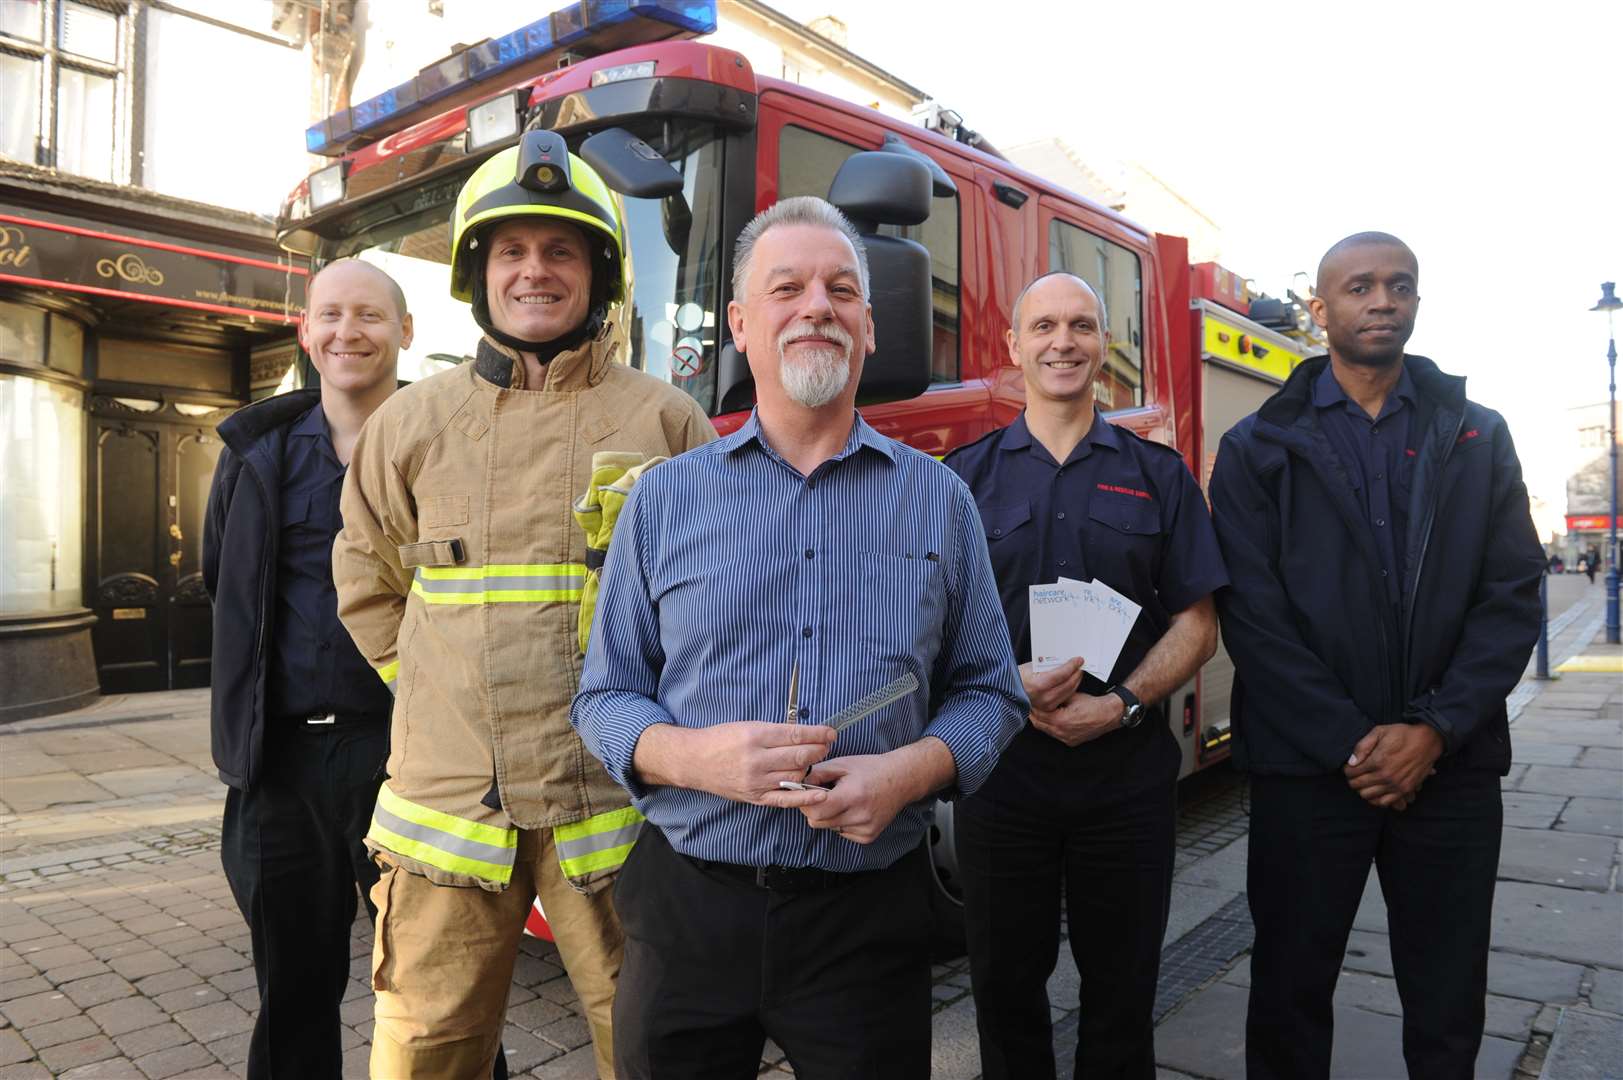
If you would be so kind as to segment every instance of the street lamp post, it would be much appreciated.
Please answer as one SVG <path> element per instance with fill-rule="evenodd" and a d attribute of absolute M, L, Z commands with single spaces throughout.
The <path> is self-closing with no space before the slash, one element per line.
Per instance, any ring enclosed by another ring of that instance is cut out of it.
<path fill-rule="evenodd" d="M 1618 510 L 1618 450 L 1616 416 L 1616 366 L 1617 356 L 1613 315 L 1623 304 L 1615 294 L 1616 282 L 1604 282 L 1602 286 L 1602 297 L 1591 310 L 1606 312 L 1608 319 L 1609 410 L 1608 418 L 1610 465 L 1610 512 L 1608 524 L 1605 627 L 1606 641 L 1610 644 L 1620 644 L 1619 577 L 1619 554 L 1617 532 Z"/>

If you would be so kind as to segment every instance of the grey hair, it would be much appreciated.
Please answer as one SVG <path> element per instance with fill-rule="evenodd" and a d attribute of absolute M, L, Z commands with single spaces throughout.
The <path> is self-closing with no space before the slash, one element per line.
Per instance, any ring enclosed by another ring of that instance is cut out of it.
<path fill-rule="evenodd" d="M 869 298 L 869 273 L 865 245 L 860 234 L 843 212 L 825 200 L 815 196 L 797 196 L 781 200 L 757 215 L 742 230 L 735 244 L 732 287 L 735 299 L 742 296 L 747 285 L 755 243 L 772 227 L 798 225 L 822 227 L 837 231 L 849 241 L 856 255 L 859 283 L 864 301 Z"/>
<path fill-rule="evenodd" d="M 1109 320 L 1106 304 L 1098 289 L 1079 275 L 1069 270 L 1053 270 L 1038 276 L 1028 283 L 1017 296 L 1012 309 L 1012 325 L 1016 334 L 1020 334 L 1020 311 L 1027 294 L 1039 283 L 1050 278 L 1061 276 L 1072 278 L 1081 284 L 1095 299 L 1099 313 L 1099 329 L 1101 336 L 1108 332 Z"/>

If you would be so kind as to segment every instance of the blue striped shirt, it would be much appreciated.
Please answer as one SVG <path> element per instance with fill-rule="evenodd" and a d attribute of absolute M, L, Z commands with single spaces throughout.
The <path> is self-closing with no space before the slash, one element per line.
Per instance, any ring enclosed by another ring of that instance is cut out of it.
<path fill-rule="evenodd" d="M 633 772 L 632 757 L 640 734 L 655 722 L 700 727 L 729 721 L 783 720 L 791 669 L 798 660 L 801 722 L 817 723 L 909 671 L 919 679 L 919 691 L 842 731 L 829 756 L 885 753 L 932 734 L 947 745 L 957 765 L 957 793 L 970 794 L 984 781 L 1028 714 L 974 500 L 956 474 L 928 456 L 880 435 L 858 416 L 844 450 L 804 478 L 766 444 L 754 415 L 738 432 L 660 465 L 640 478 L 616 526 L 572 722 L 587 745 L 679 853 L 731 863 L 854 871 L 886 867 L 917 845 L 929 824 L 934 800 L 908 805 L 876 842 L 864 846 L 808 825 L 800 811 L 738 803 L 704 791 L 642 785 Z"/>

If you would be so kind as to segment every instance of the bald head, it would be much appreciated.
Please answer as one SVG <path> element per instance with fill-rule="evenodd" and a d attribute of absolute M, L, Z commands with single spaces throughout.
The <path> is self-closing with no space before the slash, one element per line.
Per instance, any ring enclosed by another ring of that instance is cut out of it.
<path fill-rule="evenodd" d="M 400 286 L 389 274 L 372 264 L 360 259 L 351 257 L 331 262 L 310 279 L 306 288 L 307 307 L 313 305 L 320 282 L 332 275 L 348 277 L 352 275 L 369 277 L 385 289 L 395 308 L 396 319 L 404 320 L 408 313 L 406 298 Z"/>
<path fill-rule="evenodd" d="M 1400 239 L 1390 234 L 1377 231 L 1367 231 L 1350 235 L 1337 242 L 1323 255 L 1318 266 L 1315 289 L 1322 294 L 1328 289 L 1337 269 L 1345 259 L 1362 249 L 1372 247 L 1393 247 L 1405 254 L 1416 278 L 1418 278 L 1418 260 L 1410 248 Z"/>
<path fill-rule="evenodd" d="M 1049 271 L 1037 277 L 1027 284 L 1017 297 L 1013 306 L 1012 323 L 1016 333 L 1020 330 L 1023 310 L 1027 296 L 1040 287 L 1045 290 L 1053 286 L 1055 279 L 1064 279 L 1079 287 L 1091 297 L 1097 306 L 1099 326 L 1106 328 L 1109 324 L 1104 302 L 1095 289 L 1084 279 L 1068 271 Z"/>

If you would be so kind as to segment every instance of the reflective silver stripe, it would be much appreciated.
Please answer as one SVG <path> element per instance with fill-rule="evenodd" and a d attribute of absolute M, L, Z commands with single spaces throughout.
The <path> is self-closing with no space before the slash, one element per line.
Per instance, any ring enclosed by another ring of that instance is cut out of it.
<path fill-rule="evenodd" d="M 588 835 L 558 843 L 561 862 L 575 859 L 609 849 L 632 843 L 638 838 L 643 822 L 640 820 L 607 832 Z"/>
<path fill-rule="evenodd" d="M 500 866 L 513 866 L 517 848 L 500 847 L 453 835 L 443 831 L 411 822 L 385 809 L 381 802 L 374 808 L 374 818 L 381 826 L 402 837 L 420 842 L 454 855 Z"/>
<path fill-rule="evenodd" d="M 566 590 L 578 590 L 584 586 L 585 575 L 501 577 L 446 579 L 426 579 L 419 573 L 415 582 L 423 591 L 433 593 L 478 593 L 491 591 Z"/>

